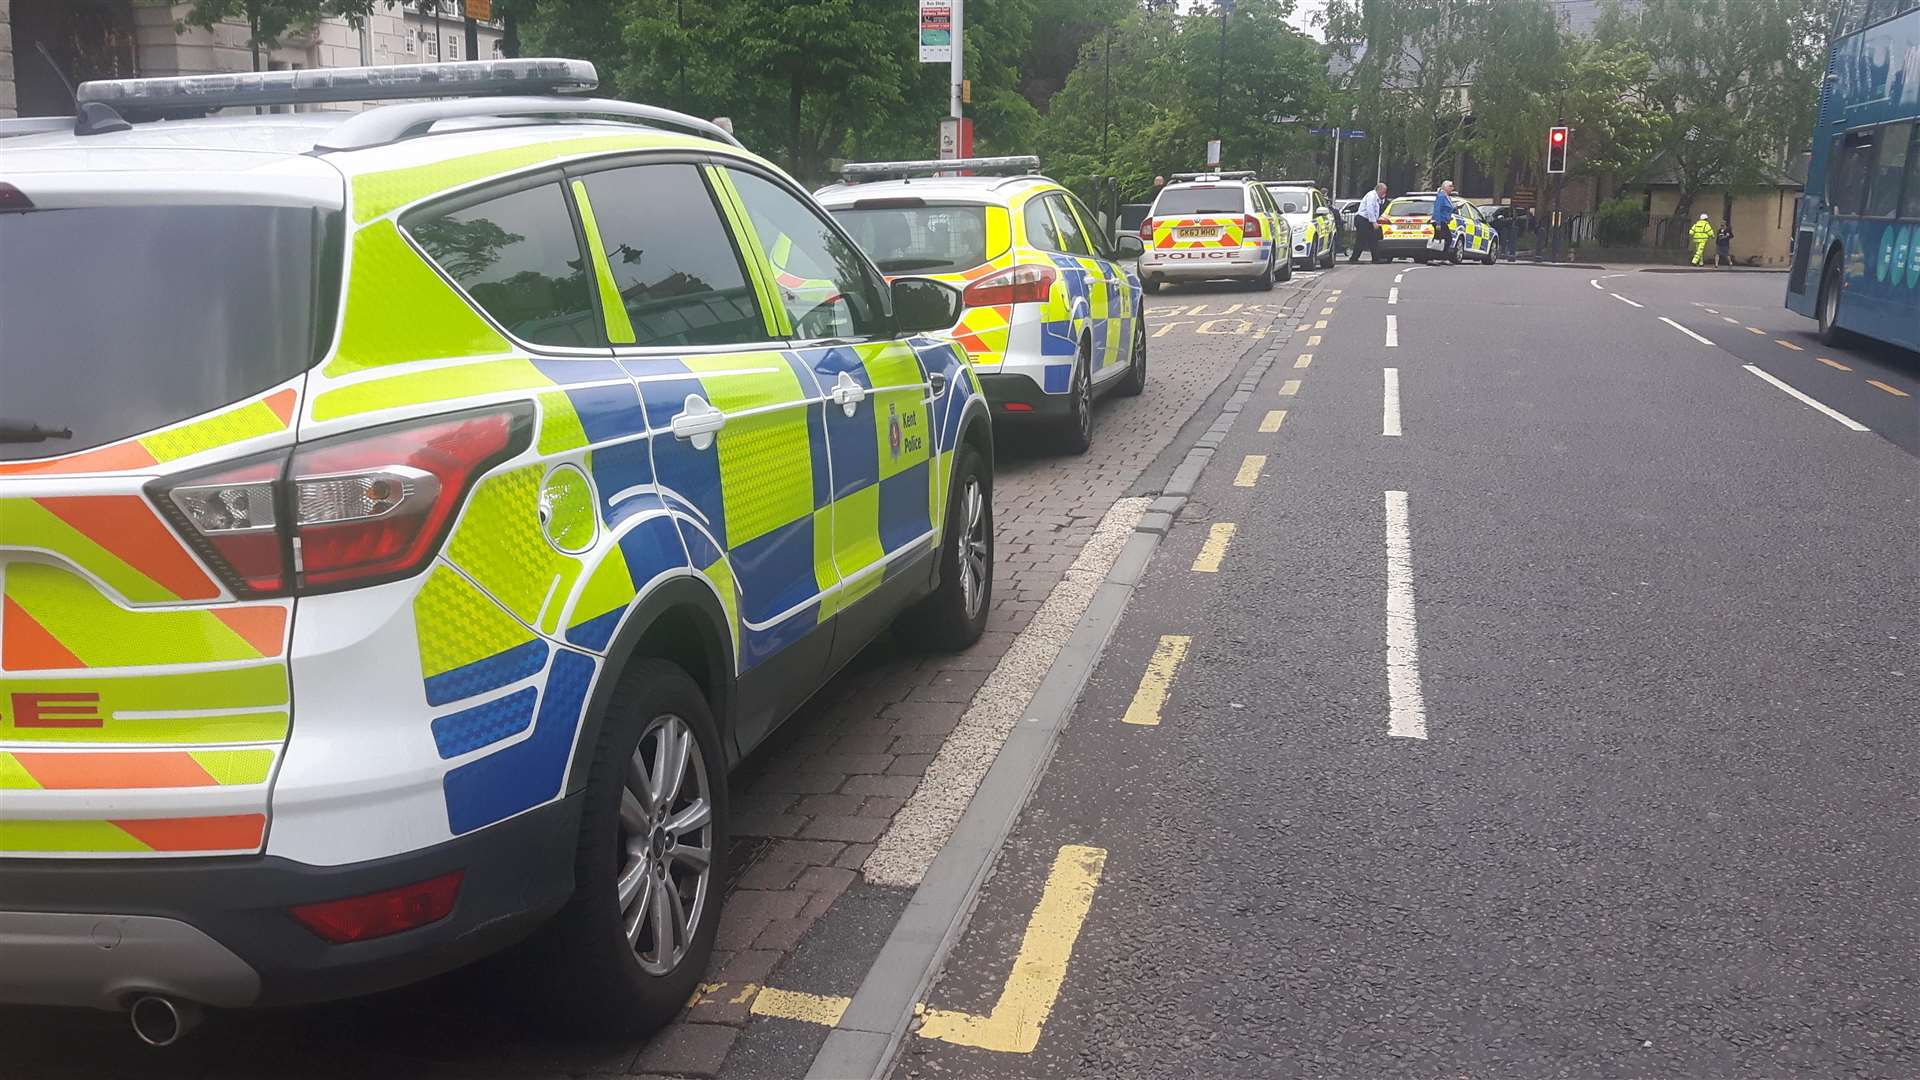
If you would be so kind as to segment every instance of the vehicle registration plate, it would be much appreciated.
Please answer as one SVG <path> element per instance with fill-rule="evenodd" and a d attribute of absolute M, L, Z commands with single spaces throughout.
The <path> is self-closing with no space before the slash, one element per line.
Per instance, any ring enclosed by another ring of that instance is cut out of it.
<path fill-rule="evenodd" d="M 1174 231 L 1177 239 L 1207 239 L 1216 238 L 1220 232 L 1219 227 L 1179 227 Z"/>

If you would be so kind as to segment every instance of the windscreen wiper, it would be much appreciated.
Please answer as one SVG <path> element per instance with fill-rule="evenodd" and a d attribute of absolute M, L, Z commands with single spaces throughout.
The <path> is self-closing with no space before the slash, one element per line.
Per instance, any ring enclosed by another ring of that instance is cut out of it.
<path fill-rule="evenodd" d="M 34 443 L 52 440 L 66 440 L 74 437 L 71 428 L 58 428 L 44 427 L 36 423 L 0 419 L 0 443 Z"/>

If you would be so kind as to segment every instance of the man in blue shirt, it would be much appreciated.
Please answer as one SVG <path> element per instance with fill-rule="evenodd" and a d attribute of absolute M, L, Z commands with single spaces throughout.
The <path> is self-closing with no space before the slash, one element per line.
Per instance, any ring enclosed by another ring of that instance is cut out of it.
<path fill-rule="evenodd" d="M 1434 196 L 1432 215 L 1433 236 L 1441 242 L 1440 250 L 1430 253 L 1429 264 L 1436 262 L 1443 264 L 1449 262 L 1452 243 L 1452 232 L 1451 223 L 1455 215 L 1454 205 L 1451 196 L 1454 185 L 1450 179 L 1440 185 Z"/>

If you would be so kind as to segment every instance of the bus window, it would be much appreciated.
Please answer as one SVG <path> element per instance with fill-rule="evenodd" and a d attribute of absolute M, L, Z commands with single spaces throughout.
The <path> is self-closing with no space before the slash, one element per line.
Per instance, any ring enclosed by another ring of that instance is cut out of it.
<path fill-rule="evenodd" d="M 1902 179 L 1906 172 L 1912 125 L 1902 123 L 1883 126 L 1877 134 L 1878 151 L 1868 198 L 1865 215 L 1879 217 L 1894 215 L 1899 210 Z"/>
<path fill-rule="evenodd" d="M 1914 137 L 1909 139 L 1909 149 L 1905 172 L 1907 179 L 1900 214 L 1903 218 L 1920 219 L 1920 137 Z"/>
<path fill-rule="evenodd" d="M 1835 140 L 1834 151 L 1830 162 L 1831 176 L 1829 183 L 1828 200 L 1837 214 L 1859 214 L 1865 201 L 1867 183 L 1874 147 L 1872 132 L 1858 132 L 1839 137 Z"/>

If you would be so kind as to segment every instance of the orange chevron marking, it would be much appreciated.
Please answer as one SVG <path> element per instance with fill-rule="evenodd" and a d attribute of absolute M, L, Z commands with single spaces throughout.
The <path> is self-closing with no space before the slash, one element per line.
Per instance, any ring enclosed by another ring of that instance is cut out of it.
<path fill-rule="evenodd" d="M 255 606 L 257 607 L 211 608 L 211 613 L 243 639 L 264 657 L 277 656 L 282 652 L 286 617 L 286 609 L 274 606 Z"/>
<path fill-rule="evenodd" d="M 58 474 L 125 471 L 150 467 L 156 463 L 154 457 L 136 441 L 128 441 L 49 460 L 0 463 L 0 475 Z"/>
<path fill-rule="evenodd" d="M 14 671 L 85 668 L 83 663 L 13 600 L 5 598 L 0 604 L 0 666 Z"/>
<path fill-rule="evenodd" d="M 297 393 L 294 389 L 288 388 L 267 397 L 264 402 L 280 420 L 284 427 L 291 424 L 293 413 L 297 398 Z"/>
<path fill-rule="evenodd" d="M 219 596 L 219 587 L 194 562 L 184 547 L 139 495 L 42 497 L 36 500 L 41 506 L 178 597 L 185 599 L 205 599 Z"/>
<path fill-rule="evenodd" d="M 265 816 L 260 814 L 213 817 L 115 820 L 110 823 L 157 851 L 207 851 L 258 849 L 264 833 Z"/>
<path fill-rule="evenodd" d="M 12 756 L 45 789 L 123 789 L 211 787 L 219 783 L 188 752 L 101 752 L 69 753 L 17 752 Z"/>

